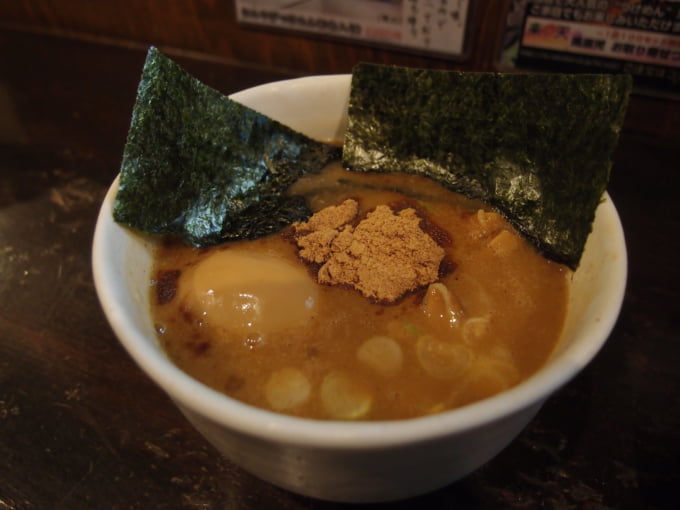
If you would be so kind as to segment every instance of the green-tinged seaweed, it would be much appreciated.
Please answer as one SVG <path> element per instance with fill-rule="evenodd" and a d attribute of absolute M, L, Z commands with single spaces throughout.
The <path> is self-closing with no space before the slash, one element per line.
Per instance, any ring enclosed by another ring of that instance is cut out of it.
<path fill-rule="evenodd" d="M 114 205 L 114 220 L 146 233 L 175 234 L 192 246 L 205 246 L 236 238 L 255 238 L 277 231 L 294 221 L 305 220 L 311 213 L 303 201 L 285 194 L 285 190 L 302 174 L 319 171 L 328 161 L 339 158 L 339 149 L 314 140 L 239 103 L 200 82 L 152 47 L 147 54 L 122 160 L 118 193 Z"/>
<path fill-rule="evenodd" d="M 612 153 L 616 145 L 631 91 L 631 78 L 625 75 L 505 74 L 425 70 L 359 63 L 354 70 L 348 111 L 349 119 L 343 150 L 343 164 L 353 171 L 408 172 L 433 178 L 448 188 L 485 201 L 496 208 L 546 256 L 573 268 L 577 267 L 594 219 L 594 214 L 608 183 Z"/>

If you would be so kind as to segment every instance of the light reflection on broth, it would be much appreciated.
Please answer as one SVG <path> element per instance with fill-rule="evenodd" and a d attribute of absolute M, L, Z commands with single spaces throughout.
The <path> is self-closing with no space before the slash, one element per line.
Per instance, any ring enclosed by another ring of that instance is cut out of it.
<path fill-rule="evenodd" d="M 443 247 L 456 268 L 437 282 L 408 295 L 393 305 L 375 304 L 350 287 L 319 285 L 299 258 L 295 244 L 282 235 L 221 245 L 210 249 L 195 249 L 167 241 L 158 248 L 155 260 L 156 282 L 172 273 L 173 297 L 159 304 L 156 286 L 152 299 L 152 312 L 163 348 L 178 366 L 205 384 L 252 405 L 294 415 L 322 419 L 355 419 L 378 420 L 411 418 L 455 408 L 505 390 L 531 375 L 544 363 L 557 343 L 566 312 L 569 270 L 542 257 L 497 214 L 479 203 L 449 192 L 430 180 L 415 176 L 358 174 L 344 171 L 336 163 L 319 175 L 307 176 L 295 185 L 294 192 L 305 195 L 314 211 L 356 198 L 362 215 L 380 205 L 409 200 L 427 215 L 427 219 L 446 230 L 452 242 Z M 260 313 L 252 313 L 255 305 L 261 306 Z"/>

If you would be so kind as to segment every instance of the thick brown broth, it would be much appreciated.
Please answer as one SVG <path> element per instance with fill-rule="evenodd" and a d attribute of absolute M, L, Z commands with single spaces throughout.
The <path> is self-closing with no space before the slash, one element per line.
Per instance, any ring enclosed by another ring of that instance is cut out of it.
<path fill-rule="evenodd" d="M 411 418 L 462 406 L 516 385 L 540 368 L 556 345 L 566 313 L 569 270 L 543 258 L 498 215 L 485 206 L 444 189 L 432 181 L 415 176 L 354 174 L 333 165 L 321 175 L 304 177 L 293 190 L 306 196 L 313 211 L 337 204 L 349 197 L 357 199 L 363 213 L 383 204 L 409 200 L 426 213 L 428 221 L 447 231 L 450 241 L 443 247 L 456 268 L 431 287 L 414 292 L 392 305 L 374 304 L 353 289 L 316 284 L 298 256 L 296 247 L 282 235 L 222 245 L 211 249 L 194 249 L 174 243 L 161 244 L 156 253 L 151 309 L 161 343 L 172 360 L 186 372 L 209 386 L 252 405 L 300 416 L 322 419 L 357 419 L 380 420 Z M 271 272 L 291 276 L 269 286 L 281 286 L 279 297 L 272 297 L 278 314 L 269 325 L 266 315 L 233 327 L 232 312 L 215 312 L 221 308 L 201 308 L 205 302 L 195 296 L 199 269 L 225 250 L 237 255 L 219 275 L 210 269 L 211 304 L 224 286 L 219 282 L 247 273 L 233 262 L 257 260 L 256 273 L 272 257 L 289 269 Z M 313 295 L 313 305 L 296 319 L 296 291 Z"/>

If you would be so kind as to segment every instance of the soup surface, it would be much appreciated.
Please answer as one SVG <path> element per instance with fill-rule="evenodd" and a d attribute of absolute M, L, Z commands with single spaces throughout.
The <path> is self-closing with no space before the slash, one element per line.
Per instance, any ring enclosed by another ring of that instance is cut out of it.
<path fill-rule="evenodd" d="M 395 212 L 406 208 L 416 210 L 422 227 L 444 257 L 433 282 L 419 285 L 400 297 L 385 299 L 342 282 L 317 281 L 325 273 L 317 261 L 303 259 L 293 229 L 258 240 L 228 243 L 207 249 L 192 248 L 170 241 L 162 243 L 156 251 L 151 307 L 159 338 L 168 355 L 179 367 L 206 385 L 251 405 L 308 418 L 384 420 L 412 418 L 455 408 L 495 394 L 519 383 L 542 366 L 558 341 L 567 308 L 569 269 L 541 257 L 502 217 L 483 204 L 457 195 L 422 177 L 393 174 L 359 174 L 343 170 L 335 163 L 321 174 L 303 177 L 294 187 L 294 193 L 303 194 L 314 212 L 354 199 L 361 219 L 381 206 L 390 205 Z M 397 265 L 389 269 L 400 276 L 412 269 Z M 376 275 L 387 264 L 382 262 L 365 272 Z"/>

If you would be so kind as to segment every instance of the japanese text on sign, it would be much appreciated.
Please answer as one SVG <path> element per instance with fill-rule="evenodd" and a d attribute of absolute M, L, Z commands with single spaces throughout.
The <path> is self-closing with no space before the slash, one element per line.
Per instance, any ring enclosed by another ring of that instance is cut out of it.
<path fill-rule="evenodd" d="M 517 62 L 520 66 L 560 65 L 565 69 L 598 69 L 609 72 L 625 72 L 633 75 L 636 84 L 649 88 L 660 88 L 680 91 L 680 1 L 657 0 L 535 0 L 526 6 Z"/>
<path fill-rule="evenodd" d="M 368 42 L 376 42 L 404 48 L 455 56 L 462 55 L 464 47 L 469 0 L 301 0 L 297 1 L 275 0 L 236 0 L 237 21 L 247 23 L 308 32 Z"/>

